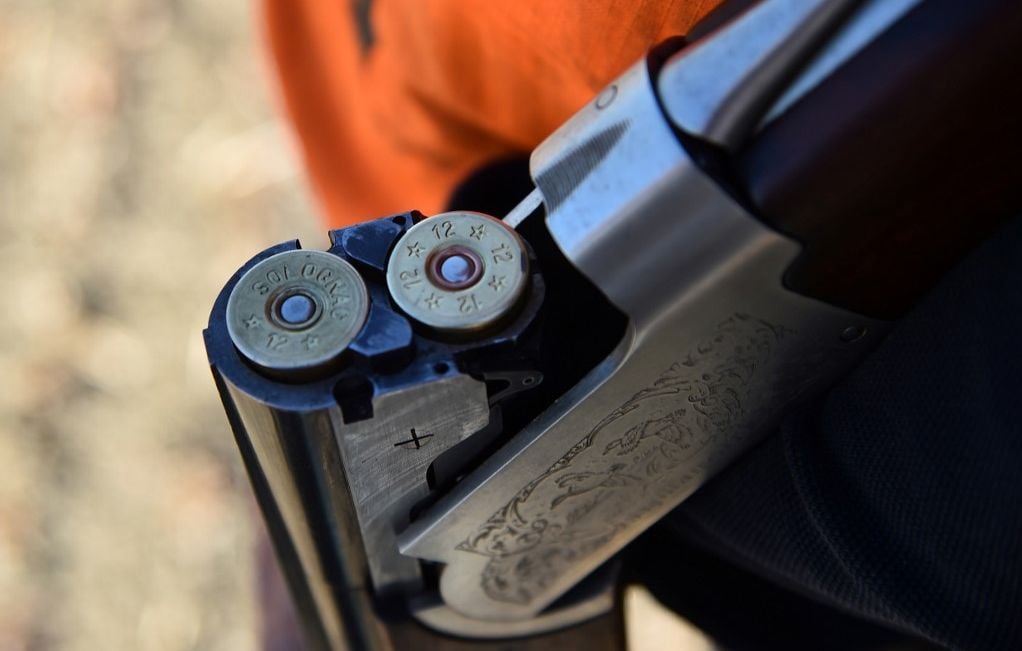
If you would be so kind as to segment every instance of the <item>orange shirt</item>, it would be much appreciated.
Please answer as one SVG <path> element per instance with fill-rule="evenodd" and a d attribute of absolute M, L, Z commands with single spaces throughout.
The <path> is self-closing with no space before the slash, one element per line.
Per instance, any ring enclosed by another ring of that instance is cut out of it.
<path fill-rule="evenodd" d="M 500 157 L 529 151 L 653 45 L 669 36 L 686 33 L 694 23 L 718 4 L 719 0 L 266 0 L 269 34 L 289 115 L 298 131 L 311 181 L 333 227 L 412 209 L 431 214 L 442 210 L 451 189 L 478 167 Z"/>

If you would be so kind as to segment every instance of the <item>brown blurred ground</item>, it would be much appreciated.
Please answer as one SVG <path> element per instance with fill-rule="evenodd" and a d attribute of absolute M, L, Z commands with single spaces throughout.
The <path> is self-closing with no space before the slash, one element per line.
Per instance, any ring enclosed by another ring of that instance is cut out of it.
<path fill-rule="evenodd" d="M 243 471 L 209 377 L 200 334 L 216 291 L 241 263 L 267 245 L 298 236 L 309 246 L 324 246 L 286 128 L 276 116 L 254 0 L 0 0 L 0 295 L 7 301 L 0 311 L 0 650 L 251 650 L 257 648 L 261 619 L 255 608 L 255 540 L 261 529 Z M 699 641 L 669 617 L 658 617 L 648 597 L 636 592 L 629 597 L 630 613 L 643 617 L 629 632 L 636 648 L 701 648 Z"/>
<path fill-rule="evenodd" d="M 254 650 L 258 628 L 253 597 L 253 540 L 257 526 L 246 481 L 211 384 L 199 335 L 215 293 L 237 266 L 265 245 L 299 235 L 321 244 L 288 138 L 270 103 L 271 92 L 253 1 L 0 0 L 0 293 L 6 301 L 0 312 L 0 649 L 211 649 Z"/>

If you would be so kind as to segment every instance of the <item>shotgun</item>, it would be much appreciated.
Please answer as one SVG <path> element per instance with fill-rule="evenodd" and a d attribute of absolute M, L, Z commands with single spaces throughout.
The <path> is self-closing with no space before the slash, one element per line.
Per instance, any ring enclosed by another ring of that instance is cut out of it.
<path fill-rule="evenodd" d="M 1022 8 L 1013 2 L 938 0 L 766 0 L 726 5 L 686 37 L 664 43 L 620 76 L 533 151 L 529 164 L 534 190 L 503 218 L 464 209 L 427 217 L 413 210 L 330 232 L 328 251 L 305 250 L 294 240 L 259 252 L 229 280 L 214 304 L 205 339 L 213 376 L 312 649 L 622 649 L 618 557 L 627 545 L 772 430 L 791 409 L 827 389 L 866 356 L 895 321 L 954 264 L 1018 209 L 1018 167 L 1005 164 L 1003 151 L 1017 150 L 1022 101 L 1016 88 Z"/>

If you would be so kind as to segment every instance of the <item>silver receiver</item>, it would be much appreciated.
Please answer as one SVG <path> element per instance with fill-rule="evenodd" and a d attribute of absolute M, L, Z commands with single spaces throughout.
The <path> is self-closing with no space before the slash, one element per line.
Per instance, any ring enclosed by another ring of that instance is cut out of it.
<path fill-rule="evenodd" d="M 518 621 L 534 618 L 774 427 L 792 404 L 829 385 L 861 357 L 885 330 L 884 324 L 787 291 L 782 284 L 783 272 L 799 252 L 798 244 L 766 228 L 733 200 L 689 158 L 664 118 L 645 61 L 626 73 L 533 152 L 531 170 L 547 209 L 547 227 L 564 254 L 630 318 L 629 331 L 612 356 L 422 515 L 399 537 L 402 553 L 445 564 L 439 586 L 444 603 L 459 615 L 481 620 Z"/>

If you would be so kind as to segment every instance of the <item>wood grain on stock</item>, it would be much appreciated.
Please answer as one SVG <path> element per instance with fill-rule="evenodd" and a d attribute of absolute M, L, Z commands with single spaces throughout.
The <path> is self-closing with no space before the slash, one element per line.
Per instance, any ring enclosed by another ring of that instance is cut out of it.
<path fill-rule="evenodd" d="M 736 173 L 766 222 L 804 243 L 804 253 L 788 271 L 785 281 L 791 289 L 874 317 L 895 318 L 905 311 L 950 268 L 1004 220 L 1022 212 L 1022 82 L 1022 3 L 1015 0 L 927 0 L 770 126 L 739 156 Z"/>

